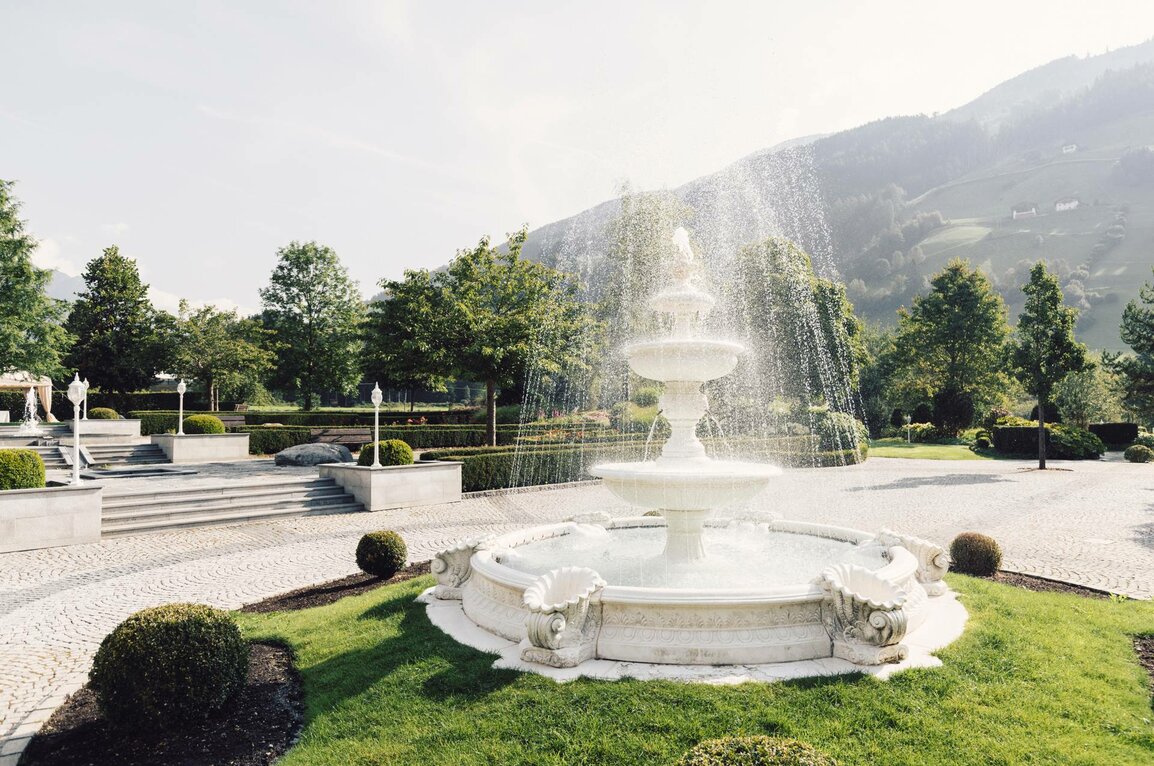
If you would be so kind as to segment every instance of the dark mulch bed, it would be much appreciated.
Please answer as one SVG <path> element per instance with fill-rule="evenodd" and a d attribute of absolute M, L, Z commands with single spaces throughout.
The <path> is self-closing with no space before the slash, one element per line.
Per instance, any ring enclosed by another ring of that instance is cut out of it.
<path fill-rule="evenodd" d="M 1088 598 L 1105 599 L 1111 597 L 1108 592 L 1082 586 L 1047 579 L 1030 575 L 1004 571 L 998 571 L 994 576 L 987 579 L 1037 592 L 1055 592 L 1070 593 Z"/>
<path fill-rule="evenodd" d="M 208 766 L 267 766 L 275 762 L 294 743 L 302 725 L 303 705 L 299 678 L 293 666 L 291 651 L 281 645 L 252 643 L 247 685 L 229 705 L 209 720 L 182 731 L 160 733 L 146 729 L 113 729 L 99 712 L 95 694 L 87 686 L 70 696 L 29 743 L 19 766 Z"/>
<path fill-rule="evenodd" d="M 240 611 L 252 613 L 264 613 L 278 611 L 290 611 L 326 605 L 348 596 L 358 595 L 386 585 L 397 583 L 430 573 L 430 564 L 428 561 L 409 565 L 389 579 L 383 579 L 362 573 L 297 590 L 243 606 Z"/>
<path fill-rule="evenodd" d="M 1154 688 L 1154 636 L 1139 637 L 1134 639 L 1134 646 L 1139 662 L 1147 672 L 1150 678 L 1152 688 Z"/>

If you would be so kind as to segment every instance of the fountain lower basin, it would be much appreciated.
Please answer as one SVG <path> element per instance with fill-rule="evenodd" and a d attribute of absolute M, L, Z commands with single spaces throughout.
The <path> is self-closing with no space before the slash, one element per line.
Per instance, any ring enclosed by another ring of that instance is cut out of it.
<path fill-rule="evenodd" d="M 795 536 L 808 557 L 816 549 L 824 551 L 815 562 L 773 581 L 719 585 L 711 580 L 696 576 L 698 563 L 682 572 L 668 572 L 667 585 L 630 584 L 647 581 L 621 575 L 610 567 L 608 578 L 597 569 L 597 557 L 586 551 L 574 552 L 573 562 L 589 567 L 608 582 L 594 594 L 583 595 L 581 657 L 664 664 L 752 664 L 785 662 L 834 656 L 838 639 L 830 634 L 827 614 L 828 594 L 813 566 L 843 563 L 878 579 L 903 599 L 903 616 L 912 631 L 923 619 L 927 595 L 918 580 L 919 560 L 904 547 L 884 544 L 868 533 L 840 527 L 790 522 L 732 524 L 732 522 L 708 522 L 706 540 L 722 526 L 749 542 L 748 561 L 733 563 L 751 572 L 763 559 L 774 556 L 783 536 Z M 433 563 L 439 581 L 437 598 L 461 598 L 464 613 L 476 626 L 511 641 L 521 642 L 534 661 L 559 667 L 570 666 L 557 652 L 529 645 L 526 626 L 539 618 L 526 604 L 525 591 L 549 573 L 575 569 L 559 558 L 544 576 L 539 565 L 527 564 L 524 552 L 542 545 L 560 550 L 588 533 L 586 525 L 567 522 L 517 532 L 444 552 Z M 666 520 L 653 517 L 634 517 L 604 523 L 605 533 L 644 538 L 648 532 L 654 545 L 660 545 Z M 573 625 L 573 617 L 552 622 L 561 631 Z"/>
<path fill-rule="evenodd" d="M 662 382 L 677 381 L 705 382 L 726 376 L 735 369 L 738 359 L 744 348 L 741 344 L 724 340 L 671 338 L 633 344 L 626 349 L 631 369 L 642 377 Z"/>

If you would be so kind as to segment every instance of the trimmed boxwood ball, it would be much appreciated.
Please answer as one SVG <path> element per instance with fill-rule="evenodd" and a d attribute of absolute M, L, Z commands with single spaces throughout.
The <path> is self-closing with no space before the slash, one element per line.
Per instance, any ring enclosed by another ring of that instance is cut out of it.
<path fill-rule="evenodd" d="M 110 420 L 116 420 L 121 419 L 119 414 L 114 409 L 105 407 L 96 407 L 88 410 L 88 415 L 89 419 L 95 419 L 99 420 L 103 419 Z"/>
<path fill-rule="evenodd" d="M 393 439 L 380 441 L 380 461 L 383 466 L 412 465 L 414 461 L 412 448 L 403 440 Z M 358 460 L 358 466 L 371 466 L 373 462 L 374 445 L 370 443 L 362 447 Z"/>
<path fill-rule="evenodd" d="M 837 766 L 838 762 L 830 756 L 803 742 L 793 739 L 763 736 L 729 737 L 701 742 L 681 758 L 677 766 Z"/>
<path fill-rule="evenodd" d="M 46 479 L 45 467 L 42 459 L 35 451 L 23 449 L 5 449 L 0 451 L 0 490 L 32 489 L 45 487 Z"/>
<path fill-rule="evenodd" d="M 138 611 L 115 628 L 102 642 L 95 656 L 89 682 L 106 717 L 116 725 L 176 728 L 187 722 L 203 720 L 224 706 L 246 682 L 249 649 L 231 615 L 224 611 L 200 604 L 175 603 Z"/>
<path fill-rule="evenodd" d="M 963 532 L 954 539 L 950 546 L 951 569 L 958 572 L 978 576 L 991 576 L 1000 568 L 1002 560 L 1002 552 L 998 543 L 991 537 L 975 532 Z"/>
<path fill-rule="evenodd" d="M 400 535 L 393 531 L 387 530 L 365 534 L 359 542 L 356 551 L 356 561 L 359 568 L 365 573 L 384 579 L 390 578 L 406 565 L 407 547 Z"/>
<path fill-rule="evenodd" d="M 1142 444 L 1133 444 L 1124 451 L 1124 456 L 1127 461 L 1134 463 L 1147 463 L 1154 460 L 1154 450 Z"/>
<path fill-rule="evenodd" d="M 187 417 L 184 421 L 184 429 L 185 434 L 221 434 L 225 433 L 225 427 L 222 421 L 218 418 L 211 415 L 200 414 Z"/>

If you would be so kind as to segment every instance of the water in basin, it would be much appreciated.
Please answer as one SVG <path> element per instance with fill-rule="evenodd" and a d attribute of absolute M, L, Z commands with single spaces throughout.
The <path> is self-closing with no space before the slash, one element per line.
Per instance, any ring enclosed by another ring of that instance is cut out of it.
<path fill-rule="evenodd" d="M 709 556 L 705 559 L 684 565 L 670 563 L 662 554 L 665 543 L 665 530 L 662 526 L 608 530 L 596 525 L 580 525 L 571 533 L 518 546 L 498 553 L 499 562 L 514 569 L 537 576 L 563 566 L 592 567 L 610 585 L 668 588 L 723 589 L 736 590 L 761 589 L 810 583 L 826 567 L 843 561 L 878 570 L 887 563 L 880 547 L 875 545 L 859 546 L 853 543 L 810 535 L 766 531 L 748 523 L 723 527 L 706 527 L 703 539 Z"/>

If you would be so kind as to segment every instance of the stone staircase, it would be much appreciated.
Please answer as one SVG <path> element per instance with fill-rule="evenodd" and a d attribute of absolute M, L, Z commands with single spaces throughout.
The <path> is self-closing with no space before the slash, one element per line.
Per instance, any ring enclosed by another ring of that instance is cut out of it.
<path fill-rule="evenodd" d="M 365 508 L 331 479 L 301 478 L 255 483 L 232 483 L 172 490 L 138 491 L 116 494 L 110 483 L 105 485 L 102 516 L 102 538 L 147 532 L 237 523 L 309 515 L 361 512 Z"/>
<path fill-rule="evenodd" d="M 44 463 L 46 470 L 70 470 L 72 465 L 70 451 L 66 448 L 55 446 L 24 446 L 19 448 L 36 452 L 40 456 Z"/>
<path fill-rule="evenodd" d="M 81 449 L 86 456 L 87 464 L 95 466 L 104 465 L 146 465 L 168 463 L 168 459 L 159 446 L 152 444 L 130 444 L 86 445 L 82 444 Z"/>

